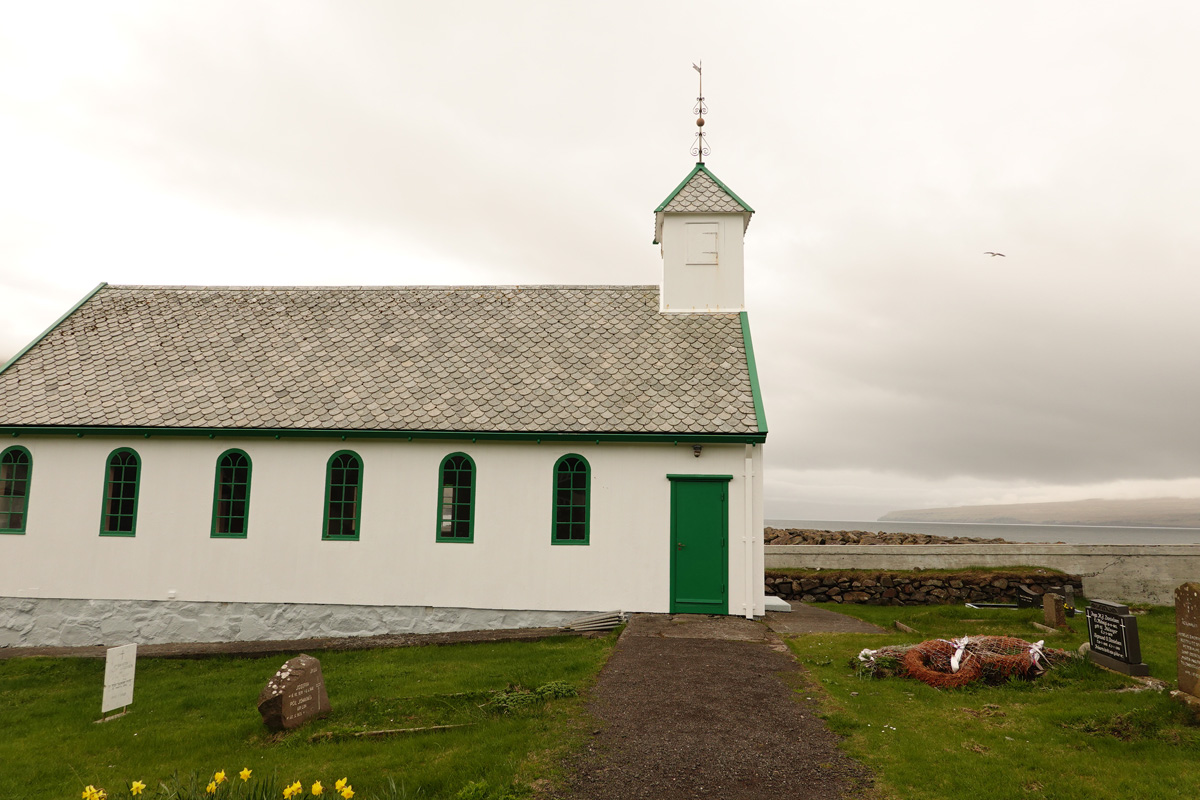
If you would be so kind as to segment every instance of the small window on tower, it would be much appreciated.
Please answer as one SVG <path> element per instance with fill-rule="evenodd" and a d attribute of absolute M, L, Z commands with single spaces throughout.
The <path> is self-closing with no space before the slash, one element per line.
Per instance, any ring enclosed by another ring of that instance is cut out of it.
<path fill-rule="evenodd" d="M 686 223 L 687 265 L 713 265 L 718 264 L 718 236 L 719 224 L 715 222 Z"/>

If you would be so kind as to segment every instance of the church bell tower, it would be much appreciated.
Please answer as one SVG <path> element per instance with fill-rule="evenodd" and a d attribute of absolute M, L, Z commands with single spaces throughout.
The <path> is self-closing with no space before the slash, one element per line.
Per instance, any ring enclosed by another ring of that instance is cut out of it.
<path fill-rule="evenodd" d="M 660 245 L 663 262 L 663 276 L 659 310 L 665 313 L 738 312 L 745 310 L 743 253 L 744 235 L 754 211 L 710 171 L 704 163 L 704 158 L 709 152 L 705 140 L 703 113 L 707 112 L 701 88 L 695 109 L 698 132 L 692 152 L 699 160 L 687 176 L 655 210 L 655 243 Z M 699 72 L 700 66 L 692 65 Z"/>

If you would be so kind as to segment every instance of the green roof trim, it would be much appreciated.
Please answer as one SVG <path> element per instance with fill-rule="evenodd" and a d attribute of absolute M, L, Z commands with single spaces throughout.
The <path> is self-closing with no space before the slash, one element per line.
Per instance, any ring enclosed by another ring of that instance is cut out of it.
<path fill-rule="evenodd" d="M 342 429 L 286 429 L 189 428 L 90 426 L 0 426 L 0 436 L 19 437 L 24 435 L 87 436 L 168 437 L 330 439 L 434 440 L 483 441 L 565 442 L 690 444 L 755 444 L 765 442 L 766 432 L 725 434 L 719 433 L 626 433 L 454 431 Z"/>
<path fill-rule="evenodd" d="M 741 311 L 740 316 L 748 372 L 750 378 L 756 416 L 759 432 L 765 435 L 768 431 L 761 391 L 753 348 L 747 311 Z"/>
<path fill-rule="evenodd" d="M 97 293 L 109 284 L 101 282 L 52 324 L 2 366 L 0 366 L 0 374 L 5 371 L 30 350 L 39 343 L 64 321 L 74 313 Z"/>
<path fill-rule="evenodd" d="M 685 178 L 667 197 L 655 210 L 655 213 L 662 212 L 665 208 L 675 197 L 692 179 L 699 172 L 703 172 L 724 191 L 745 208 L 746 212 L 755 213 L 753 209 L 714 174 L 701 162 L 697 164 Z"/>

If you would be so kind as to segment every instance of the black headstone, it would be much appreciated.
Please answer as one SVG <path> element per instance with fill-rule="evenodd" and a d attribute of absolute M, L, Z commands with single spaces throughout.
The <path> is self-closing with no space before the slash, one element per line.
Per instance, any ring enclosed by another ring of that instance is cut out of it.
<path fill-rule="evenodd" d="M 1041 607 L 1041 598 L 1025 585 L 1018 585 L 1016 593 L 1016 601 L 1018 608 L 1032 608 Z"/>
<path fill-rule="evenodd" d="M 1141 662 L 1140 644 L 1136 619 L 1125 605 L 1103 600 L 1091 600 L 1086 613 L 1090 648 L 1089 657 L 1096 664 L 1125 674 L 1143 676 L 1149 674 L 1148 665 Z"/>

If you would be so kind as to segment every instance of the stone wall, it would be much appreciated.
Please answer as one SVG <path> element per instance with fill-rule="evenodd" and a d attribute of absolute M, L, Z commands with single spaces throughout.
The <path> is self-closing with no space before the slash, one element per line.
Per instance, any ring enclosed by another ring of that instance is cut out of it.
<path fill-rule="evenodd" d="M 877 605 L 908 605 L 955 604 L 968 602 L 1015 603 L 1017 587 L 1024 584 L 1037 596 L 1057 587 L 1072 586 L 1075 593 L 1082 593 L 1082 580 L 1078 575 L 1042 574 L 1023 574 L 1012 572 L 974 572 L 925 574 L 847 570 L 793 574 L 768 570 L 765 576 L 765 593 L 788 601 L 850 603 Z"/>
<path fill-rule="evenodd" d="M 414 634 L 537 627 L 558 627 L 593 611 L 538 611 L 386 606 L 54 599 L 0 598 L 0 646 L 69 646 L 279 640 L 319 637 L 348 637 L 409 633 Z"/>
<path fill-rule="evenodd" d="M 1040 567 L 1081 576 L 1086 597 L 1173 606 L 1175 587 L 1185 582 L 1200 580 L 1200 545 L 948 544 L 912 545 L 767 545 L 765 549 L 766 569 L 804 569 L 902 571 L 935 569 L 966 570 L 977 567 Z"/>

